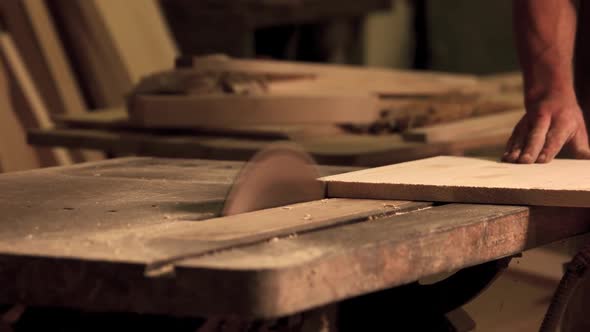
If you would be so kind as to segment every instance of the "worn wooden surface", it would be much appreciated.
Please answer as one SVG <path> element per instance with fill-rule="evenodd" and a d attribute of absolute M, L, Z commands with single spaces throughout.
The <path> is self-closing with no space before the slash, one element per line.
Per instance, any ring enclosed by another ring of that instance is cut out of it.
<path fill-rule="evenodd" d="M 404 199 L 430 201 L 497 204 L 513 204 L 570 207 L 590 207 L 590 177 L 588 173 L 590 161 L 559 159 L 547 164 L 520 165 L 472 158 L 442 156 L 395 165 L 386 166 L 323 178 L 327 185 L 328 196 L 335 197 L 385 199 Z"/>
<path fill-rule="evenodd" d="M 588 209 L 535 208 L 454 204 L 432 207 L 427 203 L 387 201 L 328 199 L 219 219 L 210 219 L 218 215 L 229 187 L 242 164 L 238 162 L 144 158 L 128 158 L 68 167 L 0 175 L 0 208 L 5 212 L 0 223 L 0 284 L 0 301 L 39 305 L 76 307 L 91 310 L 144 312 L 185 316 L 232 315 L 255 317 L 273 317 L 290 314 L 361 294 L 410 282 L 424 276 L 481 263 L 590 230 Z M 323 175 L 339 173 L 348 169 L 323 167 Z"/>

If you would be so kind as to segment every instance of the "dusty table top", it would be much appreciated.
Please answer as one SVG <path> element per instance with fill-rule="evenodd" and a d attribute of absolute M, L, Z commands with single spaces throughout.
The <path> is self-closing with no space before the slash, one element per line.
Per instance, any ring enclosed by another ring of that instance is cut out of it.
<path fill-rule="evenodd" d="M 18 302 L 33 305 L 66 306 L 91 310 L 140 312 L 189 316 L 218 315 L 239 315 L 266 318 L 287 315 L 361 294 L 408 283 L 428 275 L 474 265 L 589 231 L 587 209 L 452 204 L 438 205 L 422 202 L 331 199 L 304 203 L 225 218 L 217 218 L 226 194 L 243 162 L 148 158 L 125 158 L 74 166 L 0 175 L 0 285 L 0 302 Z M 323 175 L 342 173 L 346 168 L 322 167 Z"/>

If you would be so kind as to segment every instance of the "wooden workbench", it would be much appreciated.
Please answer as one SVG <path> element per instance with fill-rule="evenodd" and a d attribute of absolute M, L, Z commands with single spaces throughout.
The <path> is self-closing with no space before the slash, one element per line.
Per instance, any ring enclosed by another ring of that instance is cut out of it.
<path fill-rule="evenodd" d="M 292 314 L 359 295 L 412 282 L 425 276 L 475 265 L 590 231 L 590 215 L 586 209 L 576 209 L 456 204 L 438 205 L 422 202 L 327 199 L 208 221 L 218 215 L 234 177 L 242 166 L 242 162 L 146 158 L 125 158 L 74 166 L 0 175 L 0 285 L 0 303 L 22 303 L 30 305 L 59 306 L 110 312 L 133 312 L 187 316 L 231 315 L 268 318 Z M 342 173 L 346 168 L 322 167 L 322 174 Z"/>

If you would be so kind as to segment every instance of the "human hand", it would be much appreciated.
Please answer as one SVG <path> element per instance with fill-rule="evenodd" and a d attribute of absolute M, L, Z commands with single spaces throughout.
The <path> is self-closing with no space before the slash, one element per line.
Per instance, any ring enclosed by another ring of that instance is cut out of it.
<path fill-rule="evenodd" d="M 527 112 L 516 126 L 507 144 L 506 151 L 503 157 L 503 161 L 517 163 L 547 163 L 553 160 L 562 148 L 566 148 L 573 158 L 584 159 L 590 159 L 590 150 L 587 132 L 582 112 L 576 102 L 564 103 L 562 99 L 554 101 L 545 101 L 527 108 Z"/>

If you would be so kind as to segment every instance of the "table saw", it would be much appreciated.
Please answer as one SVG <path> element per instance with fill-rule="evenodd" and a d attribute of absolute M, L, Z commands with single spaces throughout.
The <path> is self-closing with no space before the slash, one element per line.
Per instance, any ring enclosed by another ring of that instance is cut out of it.
<path fill-rule="evenodd" d="M 438 203 L 355 199 L 323 199 L 220 217 L 226 196 L 242 166 L 242 162 L 189 159 L 124 158 L 98 162 L 0 175 L 0 206 L 4 213 L 0 225 L 0 285 L 0 303 L 20 303 L 32 306 L 64 307 L 103 312 L 130 312 L 188 317 L 242 317 L 250 319 L 270 319 L 297 314 L 394 287 L 411 284 L 424 277 L 439 273 L 493 265 L 495 260 L 512 256 L 525 250 L 568 238 L 590 231 L 585 209 Z M 490 273 L 477 271 L 486 277 L 471 284 L 463 282 L 460 286 L 475 294 L 483 289 L 496 273 L 493 267 Z M 345 172 L 352 168 L 320 166 L 320 174 L 327 175 Z M 428 311 L 428 306 L 422 302 L 419 309 Z M 429 293 L 416 289 L 414 294 Z"/>

